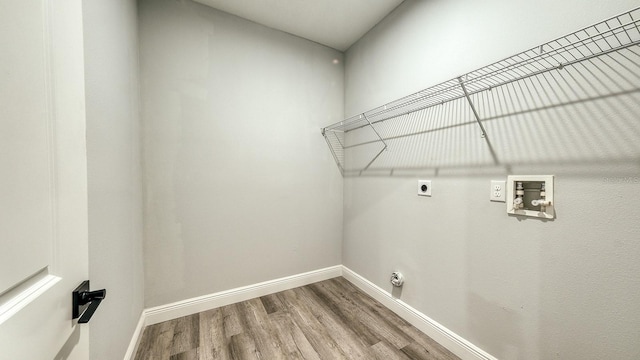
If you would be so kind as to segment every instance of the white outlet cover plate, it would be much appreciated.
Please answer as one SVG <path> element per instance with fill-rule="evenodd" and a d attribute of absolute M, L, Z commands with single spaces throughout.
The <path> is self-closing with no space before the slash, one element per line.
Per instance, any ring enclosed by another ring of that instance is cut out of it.
<path fill-rule="evenodd" d="M 506 181 L 491 180 L 490 199 L 490 201 L 499 202 L 506 202 Z"/>
<path fill-rule="evenodd" d="M 417 194 L 421 196 L 431 196 L 432 194 L 432 189 L 431 180 L 418 180 L 417 190 Z M 423 185 L 427 187 L 425 191 L 421 190 Z"/>

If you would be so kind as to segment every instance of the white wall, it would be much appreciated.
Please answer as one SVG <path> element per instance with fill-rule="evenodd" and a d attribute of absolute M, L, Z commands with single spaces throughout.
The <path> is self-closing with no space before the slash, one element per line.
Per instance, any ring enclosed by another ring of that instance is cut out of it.
<path fill-rule="evenodd" d="M 141 50 L 145 192 L 145 303 L 149 307 L 330 266 L 341 263 L 342 218 L 342 179 L 320 133 L 321 126 L 341 119 L 343 112 L 343 73 L 342 54 L 326 47 L 187 1 L 144 0 L 139 2 Z"/>
<path fill-rule="evenodd" d="M 90 322 L 90 345 L 91 359 L 116 359 L 124 356 L 143 308 L 144 299 L 142 241 L 143 224 L 142 215 L 142 192 L 141 141 L 140 137 L 137 11 L 135 0 L 83 1 L 85 57 L 88 173 L 89 211 L 89 272 L 92 289 L 107 288 L 107 296 Z"/>
<path fill-rule="evenodd" d="M 500 359 L 592 359 L 601 358 L 634 359 L 640 357 L 640 276 L 640 227 L 638 223 L 640 195 L 640 151 L 633 145 L 614 162 L 614 153 L 602 153 L 600 158 L 581 157 L 575 164 L 533 165 L 524 161 L 515 163 L 511 168 L 487 166 L 461 167 L 436 171 L 426 168 L 387 175 L 345 178 L 344 197 L 345 202 L 343 264 L 390 292 L 389 276 L 392 270 L 401 270 L 407 279 L 399 298 Z M 353 115 L 483 66 L 631 8 L 638 2 L 625 0 L 601 2 L 567 1 L 491 1 L 435 0 L 431 1 L 407 1 L 346 52 L 346 115 Z M 553 221 L 507 217 L 504 203 L 489 203 L 489 181 L 517 173 L 555 174 L 557 218 Z M 630 106 L 601 119 L 594 131 L 601 136 L 593 148 L 612 143 L 606 127 L 623 117 L 637 119 L 637 94 L 635 112 L 629 117 Z M 454 165 L 461 140 L 482 142 L 459 134 L 439 140 L 451 151 L 437 155 Z M 419 178 L 433 179 L 433 198 L 416 197 L 416 183 Z M 578 129 L 557 149 L 557 158 L 581 145 Z M 416 157 L 415 148 L 407 148 L 402 157 Z M 628 127 L 639 131 L 634 121 Z"/>

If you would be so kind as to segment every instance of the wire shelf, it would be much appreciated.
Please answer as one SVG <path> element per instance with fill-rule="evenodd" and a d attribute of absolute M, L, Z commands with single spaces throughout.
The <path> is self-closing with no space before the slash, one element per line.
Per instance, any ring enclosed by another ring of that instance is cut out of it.
<path fill-rule="evenodd" d="M 465 74 L 323 128 L 322 132 L 340 169 L 344 175 L 349 149 L 366 144 L 381 143 L 369 156 L 373 159 L 354 166 L 351 170 L 360 171 L 367 170 L 386 148 L 390 140 L 437 130 L 431 125 L 398 125 L 403 121 L 415 122 L 417 118 L 430 118 L 435 106 L 444 105 L 458 110 L 463 102 L 470 110 L 467 119 L 479 126 L 488 147 L 490 162 L 499 165 L 500 159 L 492 145 L 483 123 L 487 120 L 587 101 L 593 101 L 611 96 L 633 93 L 640 90 L 640 7 L 634 9 Z M 370 135 L 352 135 L 348 133 L 369 128 Z M 391 119 L 395 126 L 385 126 Z M 425 114 L 416 115 L 417 111 Z"/>

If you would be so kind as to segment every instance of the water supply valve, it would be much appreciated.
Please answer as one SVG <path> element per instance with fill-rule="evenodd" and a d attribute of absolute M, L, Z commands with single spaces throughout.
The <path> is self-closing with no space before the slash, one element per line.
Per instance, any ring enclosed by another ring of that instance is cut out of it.
<path fill-rule="evenodd" d="M 401 272 L 393 272 L 390 279 L 391 284 L 396 287 L 400 287 L 402 286 L 404 282 L 404 278 Z"/>
<path fill-rule="evenodd" d="M 554 187 L 554 175 L 509 175 L 507 181 L 507 212 L 508 214 L 549 219 L 555 218 Z"/>
<path fill-rule="evenodd" d="M 551 205 L 551 202 L 549 200 L 541 199 L 537 199 L 531 201 L 532 206 L 536 207 L 537 206 L 547 206 Z"/>
<path fill-rule="evenodd" d="M 523 202 L 522 198 L 518 197 L 514 199 L 513 204 L 513 209 L 516 210 L 522 207 L 523 206 Z"/>

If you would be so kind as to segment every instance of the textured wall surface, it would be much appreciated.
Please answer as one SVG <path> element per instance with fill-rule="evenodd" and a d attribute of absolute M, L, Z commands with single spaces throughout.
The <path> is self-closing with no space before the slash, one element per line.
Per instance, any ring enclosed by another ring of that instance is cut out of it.
<path fill-rule="evenodd" d="M 436 167 L 427 166 L 345 178 L 343 264 L 391 292 L 388 280 L 393 269 L 403 271 L 406 281 L 399 298 L 499 359 L 572 359 L 601 358 L 634 359 L 640 357 L 640 276 L 640 227 L 638 223 L 640 195 L 638 93 L 584 105 L 567 113 L 559 112 L 567 122 L 560 127 L 551 115 L 541 120 L 535 116 L 487 124 L 489 136 L 497 141 L 512 137 L 521 141 L 499 149 L 498 158 L 509 159 L 509 166 L 490 166 L 476 159 L 487 148 L 476 127 L 456 128 L 433 133 L 432 142 L 405 145 L 400 154 L 391 147 L 379 161 L 392 167 L 395 157 L 421 164 L 438 163 Z M 432 1 L 407 1 L 345 53 L 346 115 L 356 114 L 535 46 L 636 6 L 634 1 L 591 2 L 587 7 L 580 1 L 553 2 L 436 0 Z M 554 174 L 557 217 L 552 221 L 507 216 L 504 203 L 489 202 L 490 179 L 505 180 L 508 174 Z M 433 179 L 433 197 L 416 196 L 417 179 Z M 541 146 L 532 139 L 543 139 L 548 135 L 557 140 L 550 146 Z M 545 131 L 547 125 L 559 128 L 557 133 Z M 460 115 L 473 121 L 468 110 Z M 638 88 L 638 77 L 630 79 Z"/>
<path fill-rule="evenodd" d="M 321 125 L 341 120 L 343 113 L 343 73 L 342 54 L 334 50 L 191 2 L 144 0 L 139 3 L 140 21 L 145 193 L 145 306 L 150 307 L 334 265 L 341 263 L 342 218 L 342 179 L 320 133 Z"/>
<path fill-rule="evenodd" d="M 89 222 L 89 272 L 92 289 L 107 288 L 107 297 L 91 320 L 90 343 L 91 359 L 116 359 L 124 356 L 143 308 L 144 298 L 143 243 L 141 140 L 139 106 L 139 88 L 137 6 L 134 0 L 105 0 L 83 2 L 85 55 L 85 86 L 86 92 Z"/>

